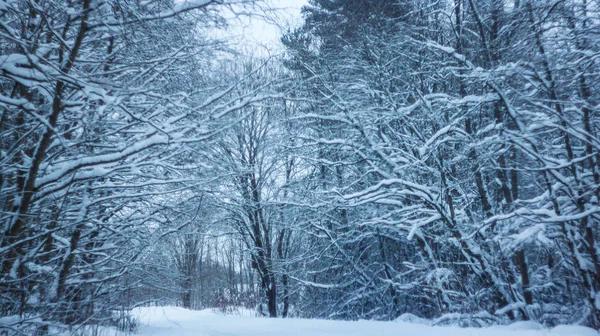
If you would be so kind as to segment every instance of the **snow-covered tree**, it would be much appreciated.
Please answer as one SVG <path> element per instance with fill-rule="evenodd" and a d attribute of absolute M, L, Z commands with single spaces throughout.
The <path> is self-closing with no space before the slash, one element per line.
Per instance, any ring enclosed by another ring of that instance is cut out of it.
<path fill-rule="evenodd" d="M 47 331 L 47 321 L 58 321 L 66 324 L 101 323 L 110 317 L 114 305 L 133 304 L 122 299 L 132 284 L 128 275 L 140 265 L 145 251 L 163 231 L 170 197 L 199 183 L 186 172 L 197 169 L 198 163 L 188 159 L 194 153 L 194 146 L 212 137 L 226 127 L 221 118 L 261 99 L 253 93 L 242 96 L 231 95 L 232 88 L 203 78 L 211 69 L 218 42 L 207 38 L 207 32 L 221 22 L 219 5 L 228 5 L 228 1 L 173 2 L 169 1 L 134 2 L 82 0 L 65 2 L 47 1 L 19 1 L 1 2 L 0 13 L 2 17 L 0 118 L 1 122 L 0 193 L 2 233 L 0 240 L 0 284 L 2 315 L 21 315 Z"/>

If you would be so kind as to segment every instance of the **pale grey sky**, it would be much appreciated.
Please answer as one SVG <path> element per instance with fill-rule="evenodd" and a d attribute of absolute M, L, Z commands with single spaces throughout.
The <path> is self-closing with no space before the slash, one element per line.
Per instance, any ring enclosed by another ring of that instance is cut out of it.
<path fill-rule="evenodd" d="M 236 36 L 237 41 L 240 45 L 240 49 L 250 52 L 262 54 L 277 53 L 281 51 L 281 44 L 279 40 L 283 30 L 289 27 L 295 27 L 301 25 L 302 21 L 301 11 L 301 7 L 308 4 L 308 0 L 265 0 L 264 8 L 268 8 L 268 10 L 258 9 L 254 9 L 251 16 L 239 16 L 229 22 L 231 26 L 228 33 Z"/>

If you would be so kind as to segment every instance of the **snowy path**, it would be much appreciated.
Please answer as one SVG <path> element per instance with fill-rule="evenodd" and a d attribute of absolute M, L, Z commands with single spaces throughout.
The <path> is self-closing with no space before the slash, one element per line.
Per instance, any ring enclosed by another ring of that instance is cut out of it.
<path fill-rule="evenodd" d="M 174 307 L 156 307 L 152 308 L 139 308 L 134 311 L 134 315 L 138 318 L 140 325 L 137 335 L 146 336 L 564 336 L 599 336 L 597 332 L 591 329 L 573 326 L 560 326 L 551 330 L 543 329 L 535 330 L 535 324 L 522 323 L 518 325 L 478 329 L 474 328 L 442 327 L 433 327 L 424 325 L 401 322 L 385 322 L 363 321 L 353 322 L 318 320 L 288 319 L 273 319 L 235 316 L 225 316 L 208 310 L 200 311 L 192 311 Z"/>

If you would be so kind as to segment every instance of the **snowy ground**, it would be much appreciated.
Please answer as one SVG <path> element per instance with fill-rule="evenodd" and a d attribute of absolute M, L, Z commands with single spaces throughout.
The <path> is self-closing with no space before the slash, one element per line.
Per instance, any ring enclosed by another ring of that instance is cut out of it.
<path fill-rule="evenodd" d="M 487 328 L 434 327 L 420 324 L 401 322 L 385 322 L 363 321 L 351 322 L 319 320 L 289 319 L 273 319 L 250 317 L 248 313 L 242 314 L 247 316 L 227 316 L 215 312 L 211 310 L 193 311 L 175 307 L 146 307 L 135 309 L 133 313 L 139 321 L 138 335 L 143 336 L 389 336 L 524 336 L 596 336 L 600 334 L 592 329 L 575 326 L 560 326 L 550 330 L 532 323 L 520 323 L 509 326 L 502 326 Z"/>

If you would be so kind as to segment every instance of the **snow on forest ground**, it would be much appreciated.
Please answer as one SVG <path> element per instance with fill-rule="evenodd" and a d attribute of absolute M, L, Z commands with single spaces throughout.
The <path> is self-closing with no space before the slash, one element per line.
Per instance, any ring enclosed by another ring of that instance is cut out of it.
<path fill-rule="evenodd" d="M 444 326 L 430 326 L 422 324 L 403 322 L 347 321 L 314 320 L 302 319 L 273 319 L 252 317 L 250 312 L 243 311 L 241 316 L 225 315 L 213 310 L 192 311 L 176 307 L 143 307 L 134 309 L 133 313 L 139 324 L 137 334 L 141 336 L 389 336 L 531 336 L 599 336 L 598 332 L 592 329 L 578 326 L 561 326 L 551 329 L 547 329 L 534 323 L 522 322 L 507 326 L 498 326 L 486 328 L 464 328 Z"/>

